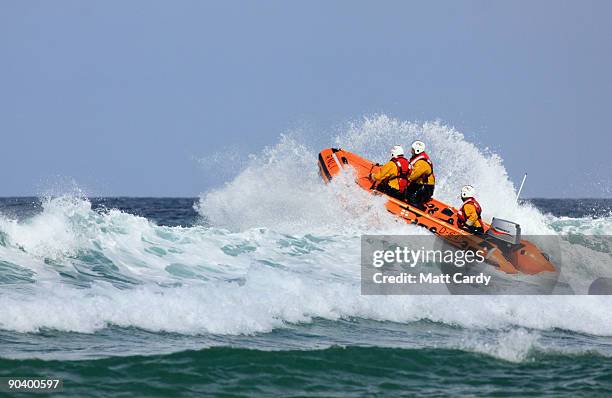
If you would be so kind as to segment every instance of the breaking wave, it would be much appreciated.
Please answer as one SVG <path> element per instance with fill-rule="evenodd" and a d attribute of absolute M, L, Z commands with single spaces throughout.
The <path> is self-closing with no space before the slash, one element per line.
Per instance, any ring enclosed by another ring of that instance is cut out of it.
<path fill-rule="evenodd" d="M 361 233 L 425 234 L 425 230 L 400 222 L 386 212 L 382 198 L 374 198 L 354 186 L 350 177 L 336 179 L 329 187 L 322 184 L 316 168 L 317 150 L 287 134 L 278 143 L 253 157 L 234 179 L 207 193 L 194 206 L 207 222 L 189 227 L 167 227 L 116 209 L 94 210 L 89 200 L 75 195 L 43 199 L 41 213 L 25 219 L 0 216 L 0 329 L 18 332 L 37 332 L 45 328 L 69 332 L 93 333 L 111 326 L 134 327 L 156 332 L 171 332 L 183 334 L 250 335 L 322 319 L 334 321 L 356 318 L 404 324 L 427 320 L 467 330 L 493 331 L 499 344 L 483 346 L 467 339 L 462 347 L 520 361 L 542 331 L 558 329 L 601 336 L 612 336 L 611 300 L 606 297 L 458 297 L 360 296 L 359 250 Z M 520 222 L 525 234 L 588 233 L 609 233 L 611 218 L 583 219 L 558 218 L 540 213 L 534 206 L 515 202 L 515 188 L 504 169 L 502 159 L 467 142 L 461 133 L 440 123 L 414 124 L 380 116 L 354 123 L 329 143 L 383 162 L 390 145 L 400 143 L 407 146 L 414 138 L 426 141 L 435 163 L 438 180 L 436 197 L 458 205 L 457 190 L 465 183 L 476 185 L 486 220 L 494 215 Z M 587 263 L 577 276 L 607 271 L 610 253 L 603 253 L 602 264 Z M 508 332 L 516 344 L 505 341 Z M 591 255 L 586 246 L 583 255 Z"/>

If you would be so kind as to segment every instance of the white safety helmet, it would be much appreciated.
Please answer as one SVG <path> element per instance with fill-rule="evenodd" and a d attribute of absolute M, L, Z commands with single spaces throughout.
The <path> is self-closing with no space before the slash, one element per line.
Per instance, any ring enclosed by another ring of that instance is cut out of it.
<path fill-rule="evenodd" d="M 404 151 L 402 146 L 398 145 L 396 145 L 391 148 L 391 157 L 395 158 L 401 155 L 403 156 L 404 155 Z"/>
<path fill-rule="evenodd" d="M 474 187 L 470 185 L 466 185 L 462 187 L 461 192 L 461 197 L 462 199 L 471 198 L 475 196 L 476 192 Z"/>
<path fill-rule="evenodd" d="M 419 140 L 412 142 L 412 149 L 415 155 L 417 155 L 425 151 L 425 144 L 421 141 L 417 141 Z"/>

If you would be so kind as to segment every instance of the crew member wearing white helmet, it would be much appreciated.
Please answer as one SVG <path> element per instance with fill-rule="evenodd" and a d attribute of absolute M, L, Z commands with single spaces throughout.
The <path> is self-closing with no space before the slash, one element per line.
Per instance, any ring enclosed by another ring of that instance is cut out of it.
<path fill-rule="evenodd" d="M 464 202 L 458 212 L 458 225 L 462 228 L 476 234 L 480 234 L 484 233 L 481 217 L 482 210 L 480 205 L 475 198 L 475 191 L 474 187 L 470 185 L 462 186 L 461 193 L 461 198 Z"/>
<path fill-rule="evenodd" d="M 408 184 L 407 178 L 407 174 L 409 170 L 409 162 L 404 156 L 404 150 L 400 145 L 396 145 L 390 149 L 391 159 L 375 173 L 370 173 L 370 178 L 377 183 L 376 190 L 387 194 L 397 199 L 404 200 L 405 196 L 405 191 Z"/>
<path fill-rule="evenodd" d="M 409 162 L 409 170 L 407 178 L 409 182 L 406 192 L 406 196 L 408 203 L 424 210 L 424 203 L 430 200 L 434 192 L 435 180 L 435 176 L 433 170 L 433 164 L 429 157 L 425 151 L 425 144 L 421 141 L 413 141 L 412 147 L 412 156 Z"/>

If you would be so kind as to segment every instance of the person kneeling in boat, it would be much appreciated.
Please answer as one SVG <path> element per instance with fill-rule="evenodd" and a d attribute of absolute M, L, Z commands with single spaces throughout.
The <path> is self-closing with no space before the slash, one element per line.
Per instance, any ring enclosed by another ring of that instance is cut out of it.
<path fill-rule="evenodd" d="M 409 170 L 407 178 L 409 182 L 406 192 L 406 198 L 409 204 L 424 210 L 424 203 L 430 200 L 434 193 L 435 177 L 433 170 L 433 164 L 425 151 L 425 144 L 421 141 L 415 141 L 412 145 L 412 156 L 409 162 Z"/>
<path fill-rule="evenodd" d="M 458 226 L 468 231 L 479 235 L 484 233 L 481 217 L 482 210 L 481 207 L 474 197 L 475 195 L 475 191 L 474 187 L 470 185 L 467 185 L 461 188 L 461 198 L 464 202 L 458 212 Z"/>
<path fill-rule="evenodd" d="M 407 175 L 409 167 L 408 161 L 404 156 L 404 149 L 399 145 L 395 145 L 391 150 L 391 160 L 381 167 L 378 172 L 369 174 L 370 179 L 377 183 L 376 190 L 400 200 L 404 200 L 407 183 Z"/>

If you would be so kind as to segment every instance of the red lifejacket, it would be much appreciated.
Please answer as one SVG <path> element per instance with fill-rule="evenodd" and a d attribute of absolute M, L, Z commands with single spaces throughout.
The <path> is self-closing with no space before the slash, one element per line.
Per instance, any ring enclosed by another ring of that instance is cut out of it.
<path fill-rule="evenodd" d="M 433 174 L 435 179 L 435 176 L 433 170 L 434 170 L 432 161 L 430 159 L 426 152 L 422 152 L 422 153 L 412 156 L 409 163 L 409 170 L 408 175 L 411 173 L 417 161 L 422 160 L 426 161 L 430 166 L 432 171 L 432 176 Z"/>
<path fill-rule="evenodd" d="M 408 160 L 403 156 L 399 156 L 391 159 L 392 162 L 394 162 L 398 169 L 398 173 L 397 176 L 392 177 L 388 180 L 398 179 L 399 192 L 403 194 L 408 184 L 407 176 L 410 168 Z"/>
<path fill-rule="evenodd" d="M 475 207 L 477 215 L 478 215 L 478 221 L 482 226 L 481 218 L 481 214 L 482 210 L 481 207 L 477 201 L 472 197 L 467 199 L 466 199 L 458 212 L 458 219 L 461 223 L 465 223 L 467 220 L 467 218 L 464 212 L 465 205 L 467 204 L 471 204 Z"/>

